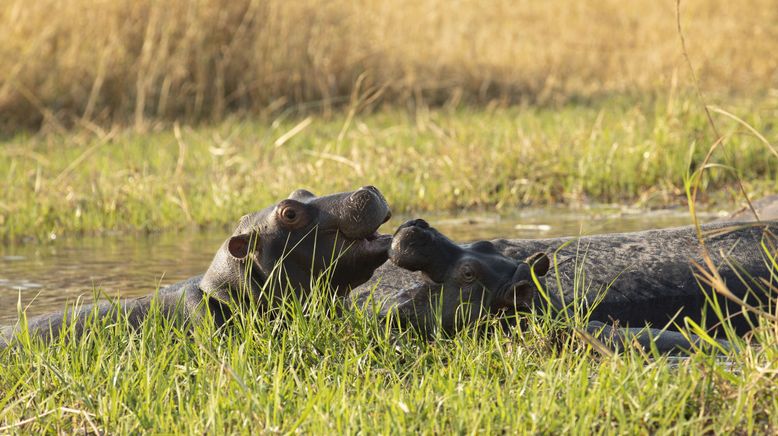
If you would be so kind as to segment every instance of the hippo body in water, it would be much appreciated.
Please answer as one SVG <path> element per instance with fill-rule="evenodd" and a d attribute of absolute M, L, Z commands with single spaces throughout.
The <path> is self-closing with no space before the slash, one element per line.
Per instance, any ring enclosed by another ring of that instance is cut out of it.
<path fill-rule="evenodd" d="M 614 322 L 621 326 L 639 329 L 650 326 L 663 328 L 674 321 L 683 324 L 684 317 L 714 328 L 718 319 L 706 305 L 706 287 L 697 281 L 692 261 L 702 264 L 701 247 L 693 227 L 688 227 L 583 237 L 530 240 L 498 240 L 461 246 L 455 244 L 420 219 L 401 226 L 394 238 L 390 256 L 392 260 L 377 270 L 372 280 L 354 291 L 353 298 L 362 302 L 370 295 L 373 301 L 383 301 L 385 312 L 391 309 L 414 324 L 429 325 L 432 306 L 439 306 L 442 328 L 449 330 L 456 327 L 453 316 L 463 299 L 472 302 L 461 321 L 470 322 L 486 313 L 504 309 L 506 299 L 514 298 L 517 306 L 553 306 L 557 310 L 570 307 L 576 298 L 583 298 L 584 309 L 591 310 L 591 319 L 605 324 L 596 324 L 616 336 L 632 331 L 625 329 L 611 329 L 608 325 Z M 760 244 L 764 241 L 774 254 L 778 222 L 715 223 L 702 226 L 705 243 L 723 278 L 734 295 L 752 305 L 772 310 L 774 296 L 762 280 L 775 284 L 775 278 Z M 486 283 L 466 295 L 461 293 L 466 287 L 447 281 L 459 276 L 460 284 L 464 274 L 453 269 L 462 257 L 479 260 L 480 268 L 489 275 L 501 277 L 501 282 L 491 287 L 502 296 L 483 294 L 481 288 L 489 289 Z M 548 274 L 537 274 L 539 282 L 550 298 L 549 302 L 539 299 L 529 279 L 529 269 L 516 266 L 539 252 L 549 255 Z M 732 318 L 732 323 L 738 333 L 743 334 L 752 328 L 753 319 L 740 313 L 741 306 L 719 295 L 712 296 Z M 489 303 L 484 307 L 485 295 L 491 295 Z M 503 301 L 496 307 L 488 306 L 495 301 Z M 757 292 L 748 292 L 749 286 Z"/>
<path fill-rule="evenodd" d="M 547 311 L 550 307 L 552 316 L 565 311 L 570 319 L 575 315 L 570 310 L 562 307 L 558 299 L 547 300 L 535 287 L 533 277 L 542 277 L 549 271 L 550 261 L 546 253 L 536 253 L 523 261 L 510 258 L 499 252 L 494 244 L 484 241 L 459 246 L 421 220 L 413 220 L 402 225 L 395 234 L 390 255 L 393 264 L 410 271 L 418 271 L 424 276 L 424 282 L 399 293 L 399 302 L 382 306 L 381 316 L 395 315 L 402 324 L 413 326 L 429 337 L 438 328 L 449 334 L 465 326 L 477 324 L 478 320 L 490 315 L 501 315 L 503 321 L 516 321 L 516 311 Z M 681 333 L 651 328 L 630 328 L 615 326 L 596 321 L 589 321 L 584 328 L 584 333 L 596 338 L 615 351 L 622 351 L 631 344 L 637 343 L 645 350 L 654 349 L 663 354 L 683 353 L 706 344 L 696 335 L 685 336 Z M 727 350 L 732 347 L 726 340 L 716 340 L 720 349 Z"/>
<path fill-rule="evenodd" d="M 197 321 L 208 315 L 220 326 L 229 315 L 228 303 L 257 302 L 259 308 L 271 307 L 290 288 L 299 300 L 305 300 L 313 282 L 321 275 L 326 275 L 330 289 L 340 295 L 369 279 L 375 269 L 387 260 L 391 236 L 377 234 L 378 227 L 388 220 L 391 214 L 385 199 L 376 187 L 367 186 L 355 191 L 318 197 L 306 190 L 297 190 L 286 199 L 262 210 L 242 217 L 233 234 L 222 244 L 205 274 L 163 288 L 156 294 L 138 298 L 87 305 L 75 311 L 62 312 L 30 318 L 28 324 L 31 334 L 47 340 L 58 336 L 67 319 L 79 335 L 87 318 L 95 312 L 97 317 L 115 319 L 120 309 L 133 326 L 138 326 L 146 316 L 152 304 L 157 303 L 166 317 Z M 0 347 L 4 346 L 20 329 L 19 325 L 1 328 Z M 264 286 L 276 269 L 282 271 L 283 280 L 277 286 Z"/>

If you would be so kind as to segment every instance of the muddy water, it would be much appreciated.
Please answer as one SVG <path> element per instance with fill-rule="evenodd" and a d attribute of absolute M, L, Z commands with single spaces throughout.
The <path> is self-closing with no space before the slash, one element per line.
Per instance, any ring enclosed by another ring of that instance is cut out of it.
<path fill-rule="evenodd" d="M 58 310 L 79 298 L 90 302 L 95 294 L 128 297 L 149 294 L 159 286 L 164 286 L 204 272 L 217 249 L 230 233 L 222 228 L 201 232 L 63 239 L 44 243 L 0 247 L 0 324 L 13 323 L 17 318 L 17 306 L 28 307 L 28 316 Z M 520 213 L 509 215 L 470 212 L 463 214 L 424 214 L 425 219 L 445 233 L 460 241 L 499 238 L 536 238 L 629 231 L 689 224 L 689 218 L 685 210 L 652 212 L 601 208 L 592 210 L 577 211 L 561 208 L 525 209 Z M 383 226 L 381 232 L 389 233 L 407 217 L 398 217 Z"/>

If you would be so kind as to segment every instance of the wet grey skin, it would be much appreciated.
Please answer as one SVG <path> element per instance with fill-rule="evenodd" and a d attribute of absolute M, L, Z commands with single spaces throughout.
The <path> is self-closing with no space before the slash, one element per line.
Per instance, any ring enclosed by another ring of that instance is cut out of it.
<path fill-rule="evenodd" d="M 27 320 L 31 334 L 48 340 L 59 335 L 67 317 L 73 325 L 77 335 L 81 334 L 86 318 L 96 311 L 99 318 L 116 319 L 118 309 L 123 311 L 132 326 L 138 326 L 146 316 L 153 300 L 167 317 L 198 322 L 207 315 L 220 325 L 230 316 L 229 305 L 255 301 L 261 310 L 270 307 L 290 288 L 302 302 L 309 293 L 312 281 L 325 274 L 331 292 L 342 295 L 370 278 L 375 269 L 387 260 L 392 236 L 378 234 L 377 229 L 391 217 L 389 206 L 380 191 L 371 185 L 358 190 L 319 197 L 306 190 L 296 190 L 286 199 L 257 212 L 243 216 L 232 235 L 222 244 L 205 274 L 165 287 L 155 294 L 140 298 L 122 300 L 118 303 L 102 302 L 80 308 L 77 312 L 69 311 L 35 317 Z M 19 331 L 20 325 L 4 327 L 0 331 L 0 348 Z M 263 288 L 275 268 L 281 269 L 282 285 Z"/>
<path fill-rule="evenodd" d="M 583 297 L 585 309 L 591 311 L 591 333 L 658 345 L 661 351 L 687 347 L 691 344 L 677 332 L 663 332 L 664 342 L 650 341 L 660 330 L 644 330 L 645 326 L 664 327 L 676 320 L 682 326 L 684 316 L 716 331 L 718 318 L 706 306 L 706 292 L 696 278 L 692 261 L 702 263 L 700 245 L 693 227 L 688 227 L 583 237 L 534 240 L 499 240 L 463 245 L 456 244 L 419 219 L 403 224 L 394 235 L 389 262 L 379 269 L 370 281 L 354 291 L 353 297 L 359 304 L 371 299 L 382 303 L 381 314 L 393 313 L 402 322 L 429 333 L 439 322 L 444 331 L 450 332 L 489 314 L 529 307 L 558 310 L 571 304 L 579 292 Z M 768 310 L 773 310 L 776 297 L 760 279 L 776 282 L 760 245 L 764 241 L 774 247 L 778 223 L 772 222 L 715 223 L 702 226 L 706 243 L 722 277 L 737 297 Z M 742 315 L 741 306 L 717 294 L 714 299 L 732 316 L 731 322 L 740 335 L 753 328 L 754 317 Z M 526 259 L 535 264 L 535 275 L 550 297 L 550 304 L 537 293 L 530 278 L 530 267 Z M 751 293 L 743 280 L 756 291 Z"/>

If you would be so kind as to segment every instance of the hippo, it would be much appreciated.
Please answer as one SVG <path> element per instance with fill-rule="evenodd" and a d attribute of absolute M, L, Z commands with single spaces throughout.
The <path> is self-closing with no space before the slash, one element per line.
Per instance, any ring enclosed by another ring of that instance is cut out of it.
<path fill-rule="evenodd" d="M 465 326 L 477 324 L 481 319 L 491 315 L 502 315 L 504 320 L 514 320 L 517 312 L 550 310 L 553 316 L 563 312 L 569 320 L 575 316 L 571 309 L 563 305 L 554 294 L 544 295 L 536 289 L 535 281 L 545 276 L 552 264 L 545 252 L 534 253 L 524 260 L 509 257 L 500 252 L 494 243 L 487 241 L 458 245 L 423 220 L 418 219 L 405 222 L 395 233 L 390 251 L 390 260 L 396 266 L 408 271 L 421 273 L 421 281 L 415 285 L 393 294 L 389 301 L 384 301 L 379 313 L 382 318 L 393 314 L 401 324 L 415 328 L 429 338 L 437 328 L 445 334 L 451 334 Z M 687 337 L 678 332 L 646 327 L 620 327 L 597 321 L 588 321 L 584 330 L 588 334 L 599 339 L 615 351 L 622 351 L 631 343 L 639 343 L 645 350 L 656 349 L 659 353 L 670 354 L 687 352 L 706 343 L 699 337 L 694 335 Z M 718 339 L 719 350 L 728 350 L 732 347 L 727 341 Z"/>
<path fill-rule="evenodd" d="M 385 302 L 383 312 L 394 306 L 399 318 L 413 319 L 412 324 L 429 326 L 433 303 L 438 305 L 443 329 L 455 330 L 458 323 L 470 323 L 486 314 L 510 307 L 542 306 L 585 312 L 609 332 L 618 335 L 637 332 L 633 329 L 664 327 L 687 318 L 719 334 L 722 329 L 707 299 L 719 304 L 738 334 L 743 335 L 754 327 L 755 318 L 744 311 L 740 305 L 720 295 L 705 291 L 706 285 L 698 281 L 693 262 L 702 264 L 700 246 L 694 226 L 647 231 L 568 238 L 482 241 L 460 247 L 422 220 L 413 220 L 402 225 L 394 235 L 389 262 L 377 270 L 372 279 L 354 291 L 351 299 L 359 304 L 369 296 L 374 301 Z M 762 242 L 775 254 L 777 221 L 712 223 L 701 226 L 705 243 L 723 279 L 734 296 L 752 305 L 772 312 L 775 302 L 775 289 L 761 280 L 775 281 L 775 274 L 762 249 Z M 549 301 L 540 301 L 532 285 L 525 259 L 542 262 L 537 279 Z M 471 278 L 475 273 L 467 270 L 484 271 L 491 282 L 481 282 Z M 542 274 L 546 268 L 541 252 L 551 258 L 549 274 Z M 461 287 L 468 279 L 479 285 L 474 288 Z M 627 329 L 613 331 L 608 326 L 613 322 Z M 469 302 L 464 309 L 460 305 L 460 298 Z M 442 286 L 444 299 L 438 298 Z"/>
<path fill-rule="evenodd" d="M 304 301 L 316 280 L 323 276 L 329 290 L 341 296 L 370 278 L 374 270 L 387 260 L 392 236 L 378 234 L 378 228 L 392 216 L 389 207 L 380 191 L 373 186 L 365 186 L 355 191 L 319 196 L 302 189 L 294 191 L 288 198 L 259 211 L 243 216 L 231 236 L 221 245 L 205 274 L 168 286 L 151 295 L 114 302 L 101 302 L 83 307 L 76 311 L 61 312 L 32 318 L 28 322 L 30 334 L 47 340 L 57 337 L 67 320 L 73 321 L 77 336 L 81 333 L 86 318 L 96 312 L 98 317 L 116 317 L 120 308 L 132 326 L 137 327 L 146 316 L 153 302 L 159 303 L 162 312 L 167 317 L 197 322 L 208 316 L 219 326 L 230 316 L 230 305 L 255 301 L 260 310 L 270 308 L 291 291 L 298 300 Z M 0 345 L 5 345 L 20 330 L 18 326 L 3 328 L 0 334 Z M 274 286 L 267 286 L 275 271 L 281 271 L 282 280 Z"/>

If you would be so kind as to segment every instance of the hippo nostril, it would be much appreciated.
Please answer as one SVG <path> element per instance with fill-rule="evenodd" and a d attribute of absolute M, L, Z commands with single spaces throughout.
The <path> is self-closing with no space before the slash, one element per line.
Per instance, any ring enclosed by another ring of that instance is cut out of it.
<path fill-rule="evenodd" d="M 378 188 L 372 185 L 367 185 L 360 188 L 364 190 L 369 190 L 374 192 L 375 193 L 379 193 Z"/>

